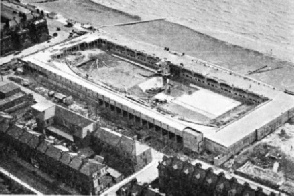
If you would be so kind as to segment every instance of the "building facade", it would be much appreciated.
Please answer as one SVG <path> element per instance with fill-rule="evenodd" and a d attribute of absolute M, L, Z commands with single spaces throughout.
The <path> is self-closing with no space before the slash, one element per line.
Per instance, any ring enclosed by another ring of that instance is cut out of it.
<path fill-rule="evenodd" d="M 5 112 L 9 112 L 7 113 L 13 112 L 20 108 L 33 104 L 34 99 L 32 95 L 33 94 L 28 94 L 22 91 L 21 90 L 18 86 L 12 83 L 7 83 L 1 86 L 0 87 L 0 111 Z"/>
<path fill-rule="evenodd" d="M 74 188 L 82 194 L 89 195 L 98 195 L 115 183 L 114 179 L 108 171 L 108 166 L 101 162 L 97 159 L 88 157 L 84 154 L 77 152 L 70 151 L 61 145 L 54 144 L 49 140 L 38 133 L 31 130 L 28 131 L 23 129 L 4 120 L 5 119 L 0 118 L 1 122 L 0 131 L 0 143 L 4 143 L 7 149 L 12 149 L 16 152 L 17 156 L 30 163 L 34 166 L 58 180 L 65 183 L 69 186 Z"/>
<path fill-rule="evenodd" d="M 1 36 L 0 42 L 1 48 L 1 56 L 13 51 L 18 51 L 26 48 L 33 45 L 33 44 L 38 43 L 45 41 L 49 39 L 49 32 L 47 26 L 47 22 L 42 11 L 27 6 L 13 1 L 1 1 L 1 26 L 0 30 Z"/>
<path fill-rule="evenodd" d="M 201 164 L 192 165 L 191 163 L 181 161 L 177 158 L 173 157 L 164 157 L 162 162 L 158 165 L 159 177 L 159 188 L 160 192 L 164 193 L 168 196 L 176 196 L 180 195 L 185 196 L 229 196 L 274 196 L 274 193 L 268 194 L 264 193 L 261 188 L 255 190 L 248 185 L 250 184 L 240 184 L 235 178 L 227 179 L 223 173 L 216 174 L 212 168 L 206 169 L 206 170 L 202 168 Z"/>

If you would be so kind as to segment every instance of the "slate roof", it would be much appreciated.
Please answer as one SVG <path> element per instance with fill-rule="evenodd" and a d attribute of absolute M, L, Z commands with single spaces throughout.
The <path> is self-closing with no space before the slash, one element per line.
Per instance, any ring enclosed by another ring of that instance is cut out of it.
<path fill-rule="evenodd" d="M 10 92 L 16 89 L 20 89 L 20 87 L 11 82 L 6 84 L 5 84 L 1 86 L 0 87 L 0 92 L 4 93 L 5 94 Z"/>
<path fill-rule="evenodd" d="M 220 174 L 218 175 L 219 177 L 216 187 L 216 190 L 219 192 L 221 192 L 225 190 L 229 190 L 230 188 L 230 181 L 226 179 L 224 175 L 220 176 Z"/>
<path fill-rule="evenodd" d="M 24 96 L 25 94 L 22 92 L 18 92 L 10 96 L 3 99 L 0 99 L 0 106 L 3 106 L 10 102 L 11 102 Z"/>
<path fill-rule="evenodd" d="M 107 167 L 105 165 L 95 161 L 96 162 L 88 162 L 84 164 L 80 170 L 80 172 L 88 176 L 92 176 L 94 173 L 100 171 L 102 168 Z"/>
<path fill-rule="evenodd" d="M 45 153 L 49 145 L 50 144 L 46 141 L 42 141 L 38 147 L 37 146 L 38 151 L 42 152 L 40 153 Z"/>
<path fill-rule="evenodd" d="M 7 124 L 3 124 L 5 123 L 1 122 L 0 127 L 0 132 L 6 133 L 8 131 L 9 125 Z"/>
<path fill-rule="evenodd" d="M 237 180 L 235 178 L 231 178 L 233 179 L 230 179 L 231 185 L 229 191 L 230 192 L 232 193 L 232 196 L 237 195 L 241 193 L 243 189 L 243 186 L 239 184 Z"/>
<path fill-rule="evenodd" d="M 172 168 L 175 170 L 181 170 L 183 167 L 183 162 L 182 161 L 178 159 L 174 159 L 172 164 Z"/>
<path fill-rule="evenodd" d="M 37 148 L 37 147 L 39 143 L 39 137 L 33 134 L 32 135 L 31 139 L 28 143 L 29 146 L 34 149 Z"/>
<path fill-rule="evenodd" d="M 196 182 L 198 183 L 196 184 L 198 184 L 202 183 L 206 175 L 206 171 L 203 169 L 202 168 L 200 165 L 197 165 L 195 166 L 194 167 L 193 181 Z"/>
<path fill-rule="evenodd" d="M 250 185 L 246 186 L 248 185 L 244 185 L 243 195 L 248 196 L 255 196 L 255 190 L 250 187 Z"/>
<path fill-rule="evenodd" d="M 77 156 L 75 156 L 75 158 L 74 156 L 69 164 L 70 167 L 76 170 L 80 170 L 79 169 L 83 162 L 82 161 L 81 157 Z"/>
<path fill-rule="evenodd" d="M 17 139 L 22 135 L 23 131 L 23 130 L 15 125 L 13 125 L 7 132 L 7 134 L 11 136 L 15 139 Z"/>
<path fill-rule="evenodd" d="M 83 148 L 79 150 L 78 155 L 82 156 L 82 157 L 86 158 L 90 157 L 96 153 L 89 147 L 85 147 L 87 148 Z"/>
<path fill-rule="evenodd" d="M 32 137 L 32 134 L 26 131 L 24 131 L 22 135 L 21 135 L 19 139 L 21 143 L 22 142 L 24 144 L 28 144 Z"/>
<path fill-rule="evenodd" d="M 210 186 L 215 184 L 217 182 L 218 176 L 214 173 L 212 168 L 209 168 L 207 171 L 205 182 L 205 184 Z"/>
<path fill-rule="evenodd" d="M 184 174 L 189 175 L 193 173 L 194 172 L 194 168 L 193 165 L 187 162 L 184 162 L 183 170 Z"/>
<path fill-rule="evenodd" d="M 52 145 L 49 145 L 47 151 L 46 150 L 46 155 L 58 161 L 60 160 L 61 155 L 61 151 L 59 149 Z"/>
<path fill-rule="evenodd" d="M 60 160 L 62 163 L 68 165 L 71 161 L 71 157 L 69 153 L 67 152 L 63 152 L 61 157 Z"/>

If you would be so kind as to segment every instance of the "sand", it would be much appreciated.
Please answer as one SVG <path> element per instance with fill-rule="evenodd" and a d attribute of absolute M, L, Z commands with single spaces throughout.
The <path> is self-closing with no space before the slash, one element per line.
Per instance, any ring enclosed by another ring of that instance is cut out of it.
<path fill-rule="evenodd" d="M 293 31 L 294 25 L 293 21 L 294 17 L 294 3 L 290 0 L 279 1 L 271 0 L 266 0 L 222 1 L 215 1 L 187 0 L 183 1 L 173 0 L 164 0 L 160 1 L 154 0 L 143 0 L 139 1 L 129 0 L 112 1 L 104 0 L 91 0 L 98 3 L 132 14 L 138 15 L 145 19 L 157 17 L 160 18 L 166 18 L 170 21 L 178 23 L 198 31 L 212 36 L 230 43 L 266 53 L 271 53 L 271 48 L 273 55 L 285 60 L 293 61 L 294 43 L 294 36 Z"/>
<path fill-rule="evenodd" d="M 119 11 L 100 5 L 94 3 L 89 0 L 60 0 L 51 2 L 43 3 L 34 3 L 39 1 L 33 0 L 22 0 L 22 2 L 29 3 L 47 11 L 58 13 L 65 17 L 65 18 L 80 22 L 81 23 L 89 23 L 97 27 L 105 25 L 108 25 L 120 23 L 136 21 L 140 20 L 140 17 L 127 14 L 123 13 L 124 12 Z"/>
<path fill-rule="evenodd" d="M 259 40 L 250 40 L 251 38 L 234 35 L 229 34 L 216 28 L 211 30 L 209 25 L 205 28 L 199 26 L 195 27 L 191 26 L 187 17 L 192 17 L 191 13 L 186 13 L 188 14 L 185 20 L 177 21 L 181 19 L 180 15 L 172 22 L 179 22 L 189 27 L 187 27 L 164 21 L 157 21 L 133 25 L 102 28 L 103 30 L 137 39 L 163 47 L 168 46 L 173 50 L 185 53 L 232 70 L 245 75 L 249 72 L 266 65 L 274 70 L 272 70 L 251 75 L 249 76 L 282 90 L 286 89 L 294 91 L 294 68 L 293 64 L 262 55 L 261 53 L 252 51 L 236 46 L 237 45 L 245 46 L 257 50 L 261 47 L 263 52 L 268 53 L 273 47 L 267 46 L 271 42 L 264 42 L 259 46 Z M 79 0 L 60 0 L 58 1 L 43 3 L 35 3 L 34 5 L 45 8 L 46 10 L 58 12 L 67 18 L 73 19 L 83 23 L 90 23 L 97 27 L 139 20 L 135 14 L 140 14 L 140 17 L 144 20 L 158 17 L 167 16 L 167 14 L 157 13 L 154 10 L 161 9 L 166 12 L 170 8 L 155 8 L 152 10 L 147 10 L 154 5 L 146 5 L 146 13 L 142 13 L 142 8 L 139 10 L 130 10 L 131 6 L 137 7 L 139 3 L 128 1 L 111 1 L 95 0 L 95 2 L 101 2 L 105 5 L 111 6 L 117 10 L 107 8 L 99 4 L 96 4 L 88 0 L 83 1 Z M 213 38 L 202 33 L 203 32 L 226 41 L 226 37 L 230 39 L 229 42 L 235 44 L 232 45 Z M 287 56 L 289 52 L 292 59 L 293 57 L 291 50 L 283 51 L 280 53 Z M 292 60 L 278 55 L 273 52 L 274 55 L 287 60 Z M 170 9 L 170 14 L 175 16 L 175 10 Z M 34 2 L 37 0 L 22 0 L 26 2 Z M 130 14 L 126 14 L 116 9 L 129 12 Z M 280 66 L 284 67 L 281 69 L 275 69 Z M 167 7 L 168 5 L 173 2 L 167 2 Z M 168 16 L 167 20 L 172 20 Z M 200 32 L 195 31 L 194 29 L 199 30 Z"/>

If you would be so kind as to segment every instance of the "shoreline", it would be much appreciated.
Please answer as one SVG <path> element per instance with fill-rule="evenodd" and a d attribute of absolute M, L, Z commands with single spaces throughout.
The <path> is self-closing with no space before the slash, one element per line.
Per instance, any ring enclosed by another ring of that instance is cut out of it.
<path fill-rule="evenodd" d="M 191 30 L 215 40 L 223 42 L 228 45 L 241 48 L 245 50 L 249 50 L 252 52 L 256 52 L 268 57 L 271 57 L 281 61 L 287 62 L 287 63 L 294 67 L 294 47 L 287 46 L 283 46 L 272 43 L 268 43 L 256 40 L 252 38 L 238 34 L 227 31 L 216 29 L 196 27 L 196 25 L 186 19 L 168 17 L 164 19 L 170 23 L 178 25 Z M 96 11 L 100 9 L 106 12 L 106 13 L 111 12 L 115 14 L 123 16 L 121 20 L 125 21 L 128 20 L 128 22 L 146 20 L 150 20 L 160 17 L 158 16 L 143 13 L 142 12 L 140 16 L 136 11 L 128 10 L 124 10 L 124 8 L 119 8 L 107 1 L 107 2 L 104 1 L 105 4 L 101 4 L 100 0 L 88 0 L 81 3 L 89 3 L 97 6 L 97 10 L 93 9 L 96 7 L 89 11 Z M 64 17 L 68 19 L 72 19 L 80 23 L 85 23 L 86 21 L 81 20 L 77 21 L 77 18 L 73 18 L 66 16 L 69 14 L 60 13 L 52 8 L 48 9 L 51 6 L 41 4 L 56 3 L 62 3 L 62 0 L 44 2 L 44 1 L 39 2 L 28 0 L 22 0 L 23 3 L 31 4 L 48 11 L 53 11 Z M 97 24 L 100 22 L 95 22 L 96 24 L 97 25 L 93 24 L 93 19 L 88 20 L 94 27 L 98 28 L 105 25 L 110 26 L 119 22 L 112 22 L 113 20 L 116 21 L 114 16 L 113 19 L 109 19 L 111 22 L 102 21 L 108 24 Z"/>
<path fill-rule="evenodd" d="M 276 60 L 286 61 L 294 66 L 294 56 L 293 58 L 294 51 L 294 47 L 287 46 L 283 46 L 272 43 L 266 43 L 261 41 L 255 40 L 249 37 L 227 31 L 216 29 L 196 27 L 196 25 L 189 21 L 184 19 L 171 17 L 167 17 L 165 21 L 172 23 L 188 28 L 199 33 L 224 42 L 233 46 L 237 46 L 241 48 L 248 49 L 254 52 L 258 52 L 266 56 L 275 58 Z M 146 15 L 142 13 L 139 15 L 136 11 L 120 9 L 109 2 L 102 2 L 106 4 L 101 4 L 100 0 L 89 0 L 96 4 L 112 8 L 112 9 L 119 10 L 125 13 L 132 15 L 132 14 L 140 16 L 142 20 L 147 20 L 151 18 L 156 18 L 156 16 Z"/>
<path fill-rule="evenodd" d="M 63 19 L 63 23 L 67 18 L 76 21 L 75 29 L 86 21 L 99 31 L 121 36 L 156 45 L 160 47 L 168 46 L 173 50 L 179 52 L 183 52 L 189 55 L 237 73 L 242 75 L 246 75 L 251 71 L 259 68 L 263 66 L 269 66 L 268 71 L 277 70 L 273 72 L 267 72 L 250 76 L 249 77 L 283 90 L 287 89 L 291 91 L 294 89 L 292 76 L 294 72 L 294 63 L 284 58 L 279 58 L 279 56 L 269 54 L 263 50 L 256 50 L 256 42 L 253 43 L 255 48 L 246 47 L 242 44 L 230 43 L 204 32 L 209 30 L 198 31 L 184 24 L 180 24 L 176 21 L 169 18 L 162 21 L 156 21 L 139 24 L 130 25 L 112 26 L 118 22 L 123 23 L 129 23 L 132 18 L 119 14 L 115 11 L 105 10 L 105 6 L 100 6 L 100 4 L 93 3 L 94 0 L 79 1 L 69 0 L 60 0 L 48 3 L 37 4 L 32 2 L 32 0 L 22 0 L 22 2 L 33 5 L 47 11 L 55 10 L 59 17 L 59 20 Z M 151 16 L 147 18 L 142 15 L 141 20 L 145 20 L 155 18 Z M 89 17 L 94 18 L 100 18 L 100 20 L 88 20 Z M 73 13 L 72 9 L 76 7 L 78 8 Z M 242 42 L 244 39 L 237 39 Z M 66 7 L 61 7 L 68 3 Z M 85 13 L 83 16 L 79 13 Z M 100 28 L 104 26 L 108 26 L 105 28 Z M 280 69 L 281 65 L 284 68 Z"/>

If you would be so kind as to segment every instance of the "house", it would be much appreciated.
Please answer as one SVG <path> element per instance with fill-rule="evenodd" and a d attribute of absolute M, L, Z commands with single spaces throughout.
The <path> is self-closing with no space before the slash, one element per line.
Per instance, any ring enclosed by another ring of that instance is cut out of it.
<path fill-rule="evenodd" d="M 15 84 L 11 82 L 9 83 L 7 83 L 1 86 L 0 87 L 0 99 L 3 99 L 11 96 L 21 91 L 20 88 L 20 87 Z"/>
<path fill-rule="evenodd" d="M 242 184 L 238 182 L 236 178 L 227 179 L 223 173 L 216 173 L 212 168 L 204 169 L 202 168 L 201 164 L 192 165 L 191 163 L 185 162 L 175 157 L 163 157 L 162 162 L 158 164 L 159 179 L 159 191 L 168 195 L 202 195 L 225 196 L 229 195 L 234 196 L 255 196 L 260 195 L 264 196 L 266 195 L 270 196 L 274 193 L 266 194 L 260 187 L 256 190 L 250 187 L 251 186 L 247 183 Z"/>
<path fill-rule="evenodd" d="M 49 102 L 41 102 L 34 105 L 32 107 L 33 112 L 36 118 L 39 131 L 42 132 L 45 130 L 68 140 L 77 142 L 78 143 L 82 141 L 89 133 L 93 132 L 96 128 L 96 123 L 93 121 L 72 111 L 48 101 Z"/>

